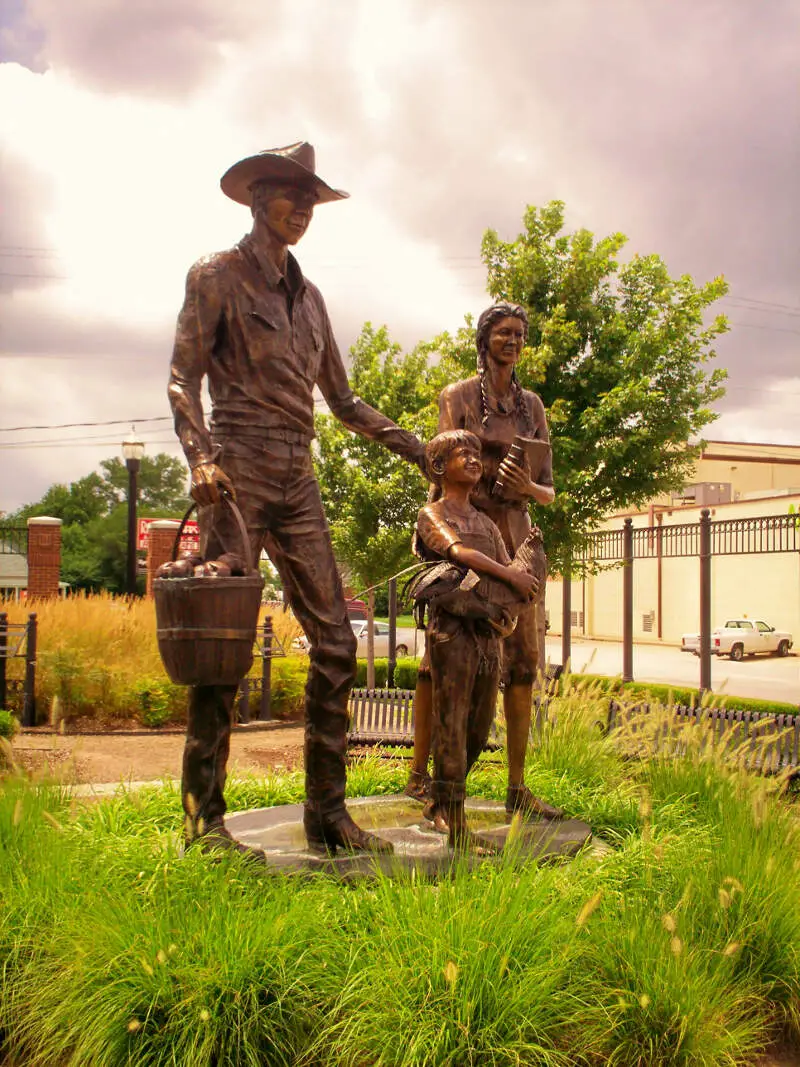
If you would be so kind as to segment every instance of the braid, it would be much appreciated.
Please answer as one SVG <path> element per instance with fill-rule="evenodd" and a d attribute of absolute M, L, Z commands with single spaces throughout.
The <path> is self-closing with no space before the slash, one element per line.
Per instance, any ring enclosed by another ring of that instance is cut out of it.
<path fill-rule="evenodd" d="M 531 418 L 529 406 L 526 401 L 524 390 L 520 383 L 515 368 L 512 373 L 512 386 L 515 396 L 515 412 L 528 433 L 533 433 L 534 429 L 533 422 Z"/>
<path fill-rule="evenodd" d="M 486 375 L 487 367 L 485 353 L 479 353 L 477 363 L 477 367 L 479 378 L 480 391 L 481 423 L 485 427 L 490 415 L 486 384 Z"/>

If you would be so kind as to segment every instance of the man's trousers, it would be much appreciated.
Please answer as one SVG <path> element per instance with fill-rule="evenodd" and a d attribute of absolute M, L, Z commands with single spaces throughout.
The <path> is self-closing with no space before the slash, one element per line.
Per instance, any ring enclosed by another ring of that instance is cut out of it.
<path fill-rule="evenodd" d="M 344 810 L 347 705 L 356 670 L 356 640 L 348 618 L 341 583 L 308 447 L 274 440 L 256 443 L 238 439 L 221 441 L 215 461 L 235 485 L 237 503 L 248 531 L 253 561 L 256 565 L 263 546 L 281 577 L 285 597 L 310 642 L 310 664 L 305 697 L 305 761 L 307 809 L 325 817 Z M 196 829 L 220 823 L 226 810 L 224 791 L 236 686 L 210 686 L 192 688 L 183 763 L 182 795 L 185 810 Z M 230 508 L 225 503 L 200 510 L 201 546 L 205 559 L 214 559 L 224 552 L 242 552 L 241 540 Z"/>

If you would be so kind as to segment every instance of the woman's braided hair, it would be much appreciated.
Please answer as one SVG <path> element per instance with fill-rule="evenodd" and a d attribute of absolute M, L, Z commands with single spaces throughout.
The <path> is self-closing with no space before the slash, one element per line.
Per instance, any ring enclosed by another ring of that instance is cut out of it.
<path fill-rule="evenodd" d="M 485 425 L 491 413 L 488 402 L 486 380 L 489 337 L 493 326 L 503 318 L 517 318 L 523 323 L 523 344 L 527 339 L 529 322 L 527 313 L 522 306 L 503 301 L 495 304 L 483 311 L 478 320 L 476 331 L 477 369 L 480 380 L 481 424 Z M 534 429 L 522 387 L 514 368 L 511 378 L 515 413 L 529 432 Z"/>

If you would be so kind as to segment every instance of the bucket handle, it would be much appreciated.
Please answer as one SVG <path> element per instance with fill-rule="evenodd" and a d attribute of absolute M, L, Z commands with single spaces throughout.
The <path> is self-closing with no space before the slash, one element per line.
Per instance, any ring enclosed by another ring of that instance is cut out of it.
<path fill-rule="evenodd" d="M 220 500 L 228 504 L 231 509 L 242 540 L 243 556 L 247 574 L 252 573 L 254 569 L 252 563 L 250 541 L 242 515 L 231 494 L 223 490 L 220 494 Z M 173 562 L 177 559 L 180 543 L 185 525 L 194 510 L 198 508 L 198 504 L 193 501 L 181 520 L 173 545 L 172 554 Z"/>

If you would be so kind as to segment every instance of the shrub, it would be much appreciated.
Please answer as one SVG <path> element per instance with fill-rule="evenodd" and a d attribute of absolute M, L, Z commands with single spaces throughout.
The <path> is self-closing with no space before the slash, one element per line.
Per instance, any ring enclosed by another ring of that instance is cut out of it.
<path fill-rule="evenodd" d="M 394 680 L 396 688 L 413 690 L 416 684 L 419 659 L 412 657 L 405 657 L 397 659 Z M 375 676 L 376 688 L 386 688 L 388 675 L 388 659 L 382 658 L 375 658 Z M 359 687 L 366 687 L 367 681 L 367 662 L 364 658 L 357 661 L 357 669 L 355 685 Z"/>
<path fill-rule="evenodd" d="M 17 720 L 10 711 L 4 709 L 0 709 L 0 738 L 8 741 L 12 740 L 18 730 L 19 726 Z"/>
<path fill-rule="evenodd" d="M 130 689 L 130 699 L 133 706 L 137 708 L 137 716 L 144 725 L 153 728 L 159 727 L 170 721 L 185 720 L 186 704 L 186 691 L 184 687 L 177 686 L 162 677 L 146 677 L 136 681 Z"/>
<path fill-rule="evenodd" d="M 290 719 L 300 717 L 303 711 L 305 695 L 305 689 L 309 663 L 307 656 L 291 655 L 290 656 L 273 659 L 271 679 L 271 705 L 272 713 L 276 718 Z M 260 674 L 261 667 L 259 663 L 258 670 Z"/>

